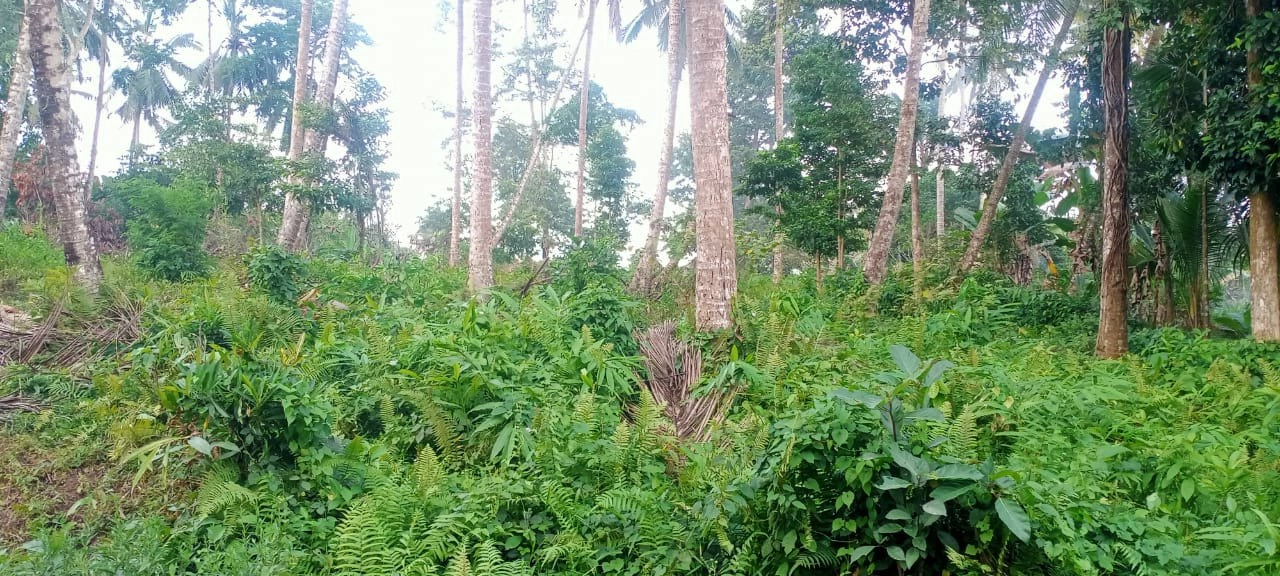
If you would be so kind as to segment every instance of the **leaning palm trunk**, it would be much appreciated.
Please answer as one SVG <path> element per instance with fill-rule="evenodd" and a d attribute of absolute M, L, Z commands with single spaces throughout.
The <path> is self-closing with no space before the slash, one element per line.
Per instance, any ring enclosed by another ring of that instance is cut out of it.
<path fill-rule="evenodd" d="M 1108 26 L 1103 33 L 1102 83 L 1104 112 L 1104 177 L 1102 207 L 1103 229 L 1102 268 L 1100 282 L 1100 318 L 1095 351 L 1098 356 L 1106 358 L 1117 358 L 1128 351 L 1127 308 L 1129 228 L 1128 171 L 1127 70 L 1130 51 L 1128 19 L 1126 15 L 1119 26 Z"/>
<path fill-rule="evenodd" d="M 85 196 L 82 190 L 83 180 L 78 171 L 75 122 L 70 101 L 70 67 L 63 50 L 63 32 L 59 11 L 60 3 L 55 0 L 31 0 L 27 6 L 26 22 L 30 27 L 30 53 L 42 128 L 47 153 L 49 180 L 56 206 L 59 240 L 63 247 L 66 260 L 78 283 L 95 292 L 103 276 L 94 239 L 89 230 Z"/>
<path fill-rule="evenodd" d="M 1257 341 L 1280 341 L 1280 253 L 1280 235 L 1278 231 L 1277 208 L 1269 191 L 1264 188 L 1257 188 L 1250 193 L 1249 241 L 1251 288 L 1252 334 Z M 1258 50 L 1256 46 L 1251 46 L 1247 55 L 1248 69 L 1247 82 L 1251 93 L 1262 83 L 1262 71 L 1258 62 Z M 1251 20 L 1257 20 L 1263 15 L 1262 0 L 1246 0 L 1246 13 Z"/>
<path fill-rule="evenodd" d="M 690 84 L 692 108 L 693 148 L 696 187 L 695 222 L 697 253 L 695 287 L 695 324 L 699 331 L 723 330 L 730 327 L 731 303 L 737 291 L 736 261 L 729 140 L 727 78 L 727 45 L 723 0 L 691 0 L 688 4 L 690 27 Z"/>
<path fill-rule="evenodd" d="M 672 423 L 679 439 L 690 442 L 704 441 L 708 439 L 711 424 L 722 422 L 737 392 L 733 389 L 718 388 L 694 397 L 693 392 L 701 382 L 702 368 L 701 348 L 679 340 L 676 336 L 674 322 L 667 321 L 635 336 L 649 377 L 642 383 Z"/>
<path fill-rule="evenodd" d="M 648 293 L 652 287 L 653 273 L 656 263 L 658 241 L 661 235 L 673 155 L 676 116 L 678 104 L 681 75 L 680 47 L 681 43 L 681 22 L 683 18 L 682 0 L 668 0 L 667 85 L 667 104 L 663 139 L 659 162 L 659 172 L 645 245 L 632 281 L 632 290 L 641 293 Z"/>
<path fill-rule="evenodd" d="M 866 254 L 864 268 L 866 280 L 873 285 L 881 285 L 886 274 L 890 249 L 898 224 L 914 140 L 919 98 L 919 80 L 930 9 L 930 0 L 916 0 L 911 28 L 912 36 L 904 82 L 904 91 L 893 157 L 881 208 Z"/>
<path fill-rule="evenodd" d="M 491 232 L 492 228 L 491 212 L 493 175 L 492 170 L 492 144 L 491 139 L 493 107 L 491 90 L 492 26 L 491 16 L 492 0 L 477 0 L 474 12 L 475 27 L 474 46 L 475 68 L 475 90 L 473 110 L 473 118 L 475 150 L 475 171 L 472 183 L 472 200 L 470 213 L 471 244 L 468 267 L 470 291 L 480 295 L 492 285 L 493 279 Z"/>
<path fill-rule="evenodd" d="M 920 207 L 919 167 L 916 161 L 916 157 L 913 150 L 912 161 L 912 169 L 910 185 L 911 199 L 911 236 L 914 304 L 918 309 L 923 306 L 923 294 L 925 275 L 925 256 L 924 241 Z"/>
<path fill-rule="evenodd" d="M 971 237 L 960 265 L 959 274 L 964 274 L 971 270 L 976 261 L 996 216 L 998 206 L 1004 195 L 1013 170 L 1020 156 L 1042 95 L 1049 79 L 1056 67 L 1061 48 L 1069 33 L 1076 8 L 1074 2 L 1065 14 L 1051 49 L 1038 78 L 1023 116 L 1003 161 L 995 182 L 984 204 L 982 215 Z"/>
<path fill-rule="evenodd" d="M 580 92 L 578 132 L 578 159 L 574 230 L 574 238 L 580 238 L 583 234 L 584 208 L 588 134 L 588 118 L 590 87 L 590 62 L 595 14 L 598 0 L 588 0 L 586 44 Z"/>
<path fill-rule="evenodd" d="M 19 34 L 15 57 L 11 67 L 9 90 L 6 109 L 7 113 L 0 135 L 0 223 L 4 218 L 12 172 L 21 133 L 31 75 L 30 44 L 30 26 L 24 17 Z"/>
<path fill-rule="evenodd" d="M 98 59 L 99 68 L 98 72 L 97 89 L 95 97 L 95 108 L 88 167 L 85 190 L 86 194 L 91 194 L 96 174 L 96 167 L 99 148 L 99 142 L 102 114 L 105 102 L 107 67 L 109 62 L 108 47 L 108 42 L 104 35 L 100 42 L 100 53 Z M 103 11 L 104 16 L 110 14 L 111 6 L 111 0 L 104 0 Z"/>

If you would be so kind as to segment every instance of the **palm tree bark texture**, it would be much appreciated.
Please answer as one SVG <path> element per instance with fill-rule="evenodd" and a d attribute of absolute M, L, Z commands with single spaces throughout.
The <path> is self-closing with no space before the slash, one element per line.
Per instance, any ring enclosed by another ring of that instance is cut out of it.
<path fill-rule="evenodd" d="M 49 175 L 57 213 L 58 236 L 64 250 L 65 258 L 77 282 L 94 292 L 103 277 L 95 242 L 88 225 L 85 195 L 82 188 L 84 181 L 78 169 L 75 122 L 70 101 L 71 70 L 63 48 L 64 35 L 60 15 L 61 2 L 57 0 L 31 0 L 27 5 L 26 21 L 30 29 L 30 54 L 43 134 L 49 166 Z"/>
<path fill-rule="evenodd" d="M 730 325 L 731 305 L 737 286 L 729 136 L 727 81 L 727 45 L 723 0 L 691 0 L 687 3 L 690 26 L 689 42 L 695 188 L 695 218 L 697 253 L 695 288 L 695 323 L 698 331 L 726 330 Z"/>

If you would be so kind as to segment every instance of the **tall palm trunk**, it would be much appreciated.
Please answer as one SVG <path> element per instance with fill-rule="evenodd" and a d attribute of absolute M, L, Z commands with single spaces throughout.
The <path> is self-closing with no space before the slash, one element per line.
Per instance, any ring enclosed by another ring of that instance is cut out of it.
<path fill-rule="evenodd" d="M 31 80 L 30 37 L 31 32 L 28 20 L 24 18 L 20 29 L 16 51 L 10 72 L 9 91 L 6 108 L 7 112 L 0 135 L 0 224 L 4 219 L 14 163 L 21 133 L 28 92 Z"/>
<path fill-rule="evenodd" d="M 1119 26 L 1108 26 L 1103 33 L 1102 85 L 1104 112 L 1104 177 L 1102 206 L 1103 230 L 1102 265 L 1100 287 L 1100 318 L 1095 351 L 1099 357 L 1116 358 L 1127 352 L 1127 308 L 1129 228 L 1128 175 L 1127 69 L 1130 55 L 1130 32 L 1127 13 Z M 1113 0 L 1104 4 L 1113 7 Z"/>
<path fill-rule="evenodd" d="M 491 229 L 492 177 L 492 144 L 491 139 L 493 107 L 491 89 L 491 69 L 492 29 L 491 14 L 492 0 L 477 0 L 474 10 L 475 31 L 474 44 L 475 72 L 475 91 L 473 109 L 473 118 L 475 150 L 475 170 L 472 183 L 472 200 L 470 212 L 471 246 L 469 254 L 469 287 L 473 293 L 480 294 L 492 286 L 493 280 Z"/>
<path fill-rule="evenodd" d="M 26 9 L 26 21 L 30 28 L 30 55 L 35 83 L 35 92 L 39 105 L 42 131 L 48 156 L 48 182 L 52 189 L 56 207 L 59 240 L 63 247 L 66 260 L 78 283 L 94 292 L 103 277 L 94 238 L 89 231 L 85 196 L 82 191 L 83 180 L 78 171 L 75 122 L 70 101 L 70 67 L 63 50 L 63 33 L 58 0 L 29 0 Z"/>
<path fill-rule="evenodd" d="M 645 245 L 632 284 L 633 289 L 642 293 L 650 291 L 656 261 L 657 246 L 661 235 L 673 156 L 675 129 L 681 77 L 681 29 L 683 17 L 683 0 L 668 0 L 667 85 L 667 100 L 663 140 L 661 146 L 658 177 Z"/>
<path fill-rule="evenodd" d="M 575 237 L 581 237 L 583 233 L 583 226 L 587 153 L 588 114 L 591 77 L 590 72 L 591 53 L 595 14 L 598 0 L 588 0 L 586 44 L 580 93 L 578 132 L 578 166 L 576 188 L 575 219 L 574 232 Z"/>
<path fill-rule="evenodd" d="M 913 293 L 915 305 L 919 307 L 923 305 L 924 266 L 925 262 L 924 240 L 920 208 L 919 169 L 915 151 L 913 146 L 910 186 L 911 198 L 911 234 L 913 285 Z"/>
<path fill-rule="evenodd" d="M 457 266 L 460 260 L 461 215 L 463 158 L 464 102 L 464 83 L 463 79 L 465 30 L 464 19 L 464 0 L 457 0 L 456 62 L 456 79 L 454 143 L 454 175 L 449 254 L 449 267 Z"/>
<path fill-rule="evenodd" d="M 1040 100 L 1049 79 L 1056 67 L 1061 48 L 1069 33 L 1074 17 L 1077 3 L 1072 3 L 1063 18 L 1051 49 L 1038 78 L 1023 116 L 1004 159 L 994 185 L 984 204 L 982 215 L 971 237 L 960 265 L 960 273 L 964 274 L 971 270 L 976 261 L 996 216 L 998 206 L 1006 191 L 1009 180 L 1023 148 Z"/>
<path fill-rule="evenodd" d="M 945 184 L 945 168 L 942 162 L 942 158 L 940 156 L 935 178 L 935 235 L 938 239 L 939 245 L 946 232 L 945 221 L 945 209 L 946 205 Z M 945 107 L 946 90 L 945 88 L 939 93 L 938 100 L 938 115 L 940 119 L 943 117 L 943 111 Z"/>
<path fill-rule="evenodd" d="M 695 222 L 697 253 L 695 289 L 695 325 L 701 331 L 725 329 L 730 326 L 731 302 L 737 290 L 728 115 L 727 76 L 727 46 L 723 0 L 689 0 L 688 5 L 690 28 L 690 99 L 692 106 L 693 150 L 696 188 L 695 201 Z"/>
<path fill-rule="evenodd" d="M 1163 226 L 1159 218 L 1155 218 L 1152 228 L 1152 237 L 1154 248 L 1156 265 L 1153 278 L 1155 299 L 1154 314 L 1154 319 L 1156 326 L 1165 327 L 1173 325 L 1175 313 L 1173 298 L 1173 287 L 1170 276 L 1172 268 L 1168 245 Z"/>
<path fill-rule="evenodd" d="M 93 192 L 93 179 L 97 174 L 97 143 L 102 126 L 102 107 L 105 103 L 106 97 L 106 65 L 110 59 L 108 53 L 108 41 L 105 36 L 100 36 L 100 53 L 97 57 L 97 92 L 93 100 L 93 132 L 88 149 L 88 174 L 84 179 L 84 193 L 91 196 Z M 111 15 L 111 0 L 103 0 L 102 5 L 102 14 Z"/>
<path fill-rule="evenodd" d="M 325 110 L 331 109 L 333 103 L 342 51 L 342 46 L 347 19 L 348 0 L 335 0 L 332 14 L 326 36 L 323 73 L 320 77 L 313 103 Z M 291 214 L 286 210 L 286 217 L 293 216 L 282 223 L 281 235 L 285 240 L 281 243 L 289 250 L 301 250 L 306 245 L 312 209 L 310 203 L 304 199 L 295 198 L 295 211 Z M 307 129 L 305 133 L 302 152 L 302 159 L 308 157 L 323 158 L 327 147 L 328 134 L 321 130 Z"/>
<path fill-rule="evenodd" d="M 302 0 L 295 66 L 293 98 L 290 119 L 290 138 L 288 152 L 288 160 L 295 165 L 302 161 L 305 145 L 305 128 L 301 116 L 303 107 L 307 100 L 307 89 L 311 79 L 310 68 L 310 54 L 312 19 L 314 0 Z M 292 250 L 300 220 L 300 213 L 304 208 L 302 201 L 294 194 L 293 190 L 287 190 L 281 226 L 277 239 L 278 244 Z M 295 175 L 291 175 L 288 180 L 292 187 L 300 186 L 301 180 Z"/>
<path fill-rule="evenodd" d="M 916 0 L 911 28 L 912 36 L 904 82 L 903 99 L 893 157 L 881 209 L 868 248 L 864 269 L 866 280 L 874 286 L 882 283 L 886 274 L 890 248 L 898 224 L 914 140 L 919 97 L 919 81 L 930 10 L 930 0 Z"/>
<path fill-rule="evenodd" d="M 1280 252 L 1280 229 L 1277 220 L 1277 207 L 1271 194 L 1265 185 L 1256 186 L 1250 193 L 1249 240 L 1251 288 L 1252 334 L 1257 341 L 1280 341 Z M 1258 62 L 1258 46 L 1250 46 L 1247 56 L 1248 68 L 1247 83 L 1251 93 L 1262 83 L 1262 71 Z M 1246 0 L 1246 13 L 1251 21 L 1260 18 L 1263 12 L 1263 0 Z"/>
<path fill-rule="evenodd" d="M 785 136 L 785 103 L 784 84 L 785 48 L 785 34 L 782 2 L 778 2 L 775 7 L 774 44 L 774 59 L 773 72 L 774 76 L 773 97 L 775 129 L 774 142 L 776 147 Z M 775 285 L 781 283 L 783 272 L 783 246 L 784 236 L 780 229 L 775 233 L 772 268 L 772 278 Z M 783 215 L 780 197 L 774 209 L 778 216 Z"/>

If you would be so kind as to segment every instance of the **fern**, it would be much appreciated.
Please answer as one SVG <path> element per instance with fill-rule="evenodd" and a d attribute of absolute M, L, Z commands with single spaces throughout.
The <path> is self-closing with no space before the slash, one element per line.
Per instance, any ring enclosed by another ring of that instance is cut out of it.
<path fill-rule="evenodd" d="M 980 459 L 979 450 L 979 430 L 973 404 L 968 404 L 951 420 L 947 430 L 948 442 L 943 445 L 945 452 L 949 455 L 967 462 L 973 462 Z"/>
<path fill-rule="evenodd" d="M 390 539 L 385 531 L 386 525 L 385 520 L 379 517 L 379 507 L 375 497 L 371 495 L 360 499 L 350 508 L 334 536 L 333 559 L 334 574 L 338 576 L 349 576 L 383 574 L 391 574 L 395 567 L 389 553 Z"/>
<path fill-rule="evenodd" d="M 207 517 L 213 514 L 242 505 L 256 503 L 259 494 L 237 483 L 239 472 L 232 465 L 219 463 L 210 467 L 204 477 L 196 498 L 196 509 L 201 517 Z"/>
<path fill-rule="evenodd" d="M 427 496 L 439 489 L 445 472 L 434 450 L 428 445 L 422 445 L 411 468 L 411 473 L 419 495 Z"/>

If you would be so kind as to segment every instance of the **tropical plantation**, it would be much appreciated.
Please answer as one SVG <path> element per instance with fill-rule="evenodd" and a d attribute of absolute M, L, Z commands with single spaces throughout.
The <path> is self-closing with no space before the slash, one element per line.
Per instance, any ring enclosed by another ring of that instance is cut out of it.
<path fill-rule="evenodd" d="M 181 575 L 1280 575 L 1280 5 L 1271 0 L 398 0 L 0 0 L 0 575 Z M 379 23 L 399 19 L 419 49 L 391 63 L 369 54 L 390 37 Z M 394 87 L 412 76 L 444 97 L 416 95 L 421 127 Z M 405 144 L 404 133 L 424 133 L 437 149 Z M 440 175 L 410 185 L 403 167 Z"/>

